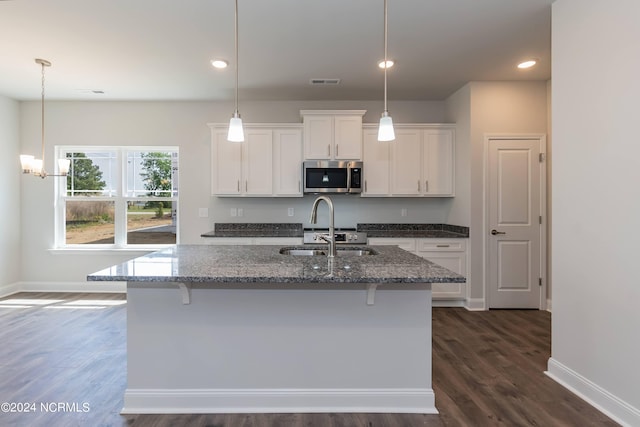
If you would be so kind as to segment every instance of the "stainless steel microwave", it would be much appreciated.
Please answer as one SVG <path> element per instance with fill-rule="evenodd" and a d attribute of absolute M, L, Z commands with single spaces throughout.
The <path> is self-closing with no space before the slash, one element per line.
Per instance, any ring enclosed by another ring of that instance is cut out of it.
<path fill-rule="evenodd" d="M 363 163 L 360 161 L 340 161 L 314 160 L 303 162 L 303 171 L 304 193 L 361 193 L 363 176 L 362 171 Z"/>

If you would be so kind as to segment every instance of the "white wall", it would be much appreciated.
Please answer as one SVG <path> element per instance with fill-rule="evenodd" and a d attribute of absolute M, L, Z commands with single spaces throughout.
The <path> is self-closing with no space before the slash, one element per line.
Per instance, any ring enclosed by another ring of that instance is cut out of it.
<path fill-rule="evenodd" d="M 456 193 L 456 197 L 452 204 L 451 211 L 449 215 L 449 221 L 454 224 L 466 226 L 470 226 L 471 219 L 470 194 L 470 188 L 471 182 L 470 178 L 471 166 L 470 143 L 471 109 L 471 87 L 468 83 L 448 98 L 445 103 L 445 116 L 447 122 L 456 123 L 456 158 L 455 162 L 456 168 L 455 172 Z"/>
<path fill-rule="evenodd" d="M 549 362 L 549 373 L 606 410 L 627 425 L 640 426 L 640 335 L 638 331 L 640 324 L 640 279 L 638 243 L 640 239 L 640 146 L 638 135 L 640 57 L 637 42 L 640 38 L 640 2 L 633 0 L 606 2 L 594 0 L 557 0 L 553 5 L 553 73 L 552 104 L 554 153 L 553 172 L 553 281 L 552 356 Z"/>
<path fill-rule="evenodd" d="M 449 98 L 446 103 L 446 119 L 457 123 L 456 138 L 457 163 L 456 178 L 456 199 L 451 208 L 449 218 L 466 225 L 470 226 L 470 245 L 468 270 L 468 307 L 476 309 L 482 309 L 486 303 L 483 280 L 484 270 L 484 241 L 481 233 L 483 226 L 483 187 L 484 169 L 483 162 L 484 138 L 486 134 L 545 134 L 547 130 L 547 82 L 472 82 L 466 85 Z"/>
<path fill-rule="evenodd" d="M 0 147 L 2 151 L 0 158 L 0 180 L 3 184 L 3 189 L 0 193 L 0 244 L 0 295 L 9 294 L 20 279 L 20 251 L 21 247 L 20 236 L 20 165 L 18 160 L 19 152 L 19 103 L 0 95 Z"/>
<path fill-rule="evenodd" d="M 179 230 L 181 243 L 201 243 L 200 234 L 212 230 L 215 222 L 307 222 L 313 197 L 266 199 L 217 198 L 210 195 L 210 130 L 206 123 L 227 122 L 233 109 L 231 104 L 200 102 L 62 102 L 48 101 L 46 113 L 47 145 L 47 170 L 53 170 L 53 146 L 59 145 L 167 145 L 180 147 L 180 207 Z M 43 180 L 21 176 L 24 189 L 21 208 L 25 215 L 22 223 L 23 257 L 22 280 L 31 283 L 83 282 L 87 274 L 133 257 L 138 254 L 62 255 L 48 251 L 54 246 L 53 177 Z M 337 224 L 343 226 L 353 225 L 357 222 L 447 222 L 452 199 L 366 199 L 336 195 Z M 365 122 L 377 122 L 382 107 L 380 102 L 362 101 L 340 102 L 249 102 L 241 103 L 240 108 L 244 122 L 301 122 L 299 109 L 366 109 Z M 396 102 L 389 105 L 395 122 L 444 122 L 444 102 Z M 22 102 L 20 111 L 22 152 L 39 153 L 40 135 L 40 102 Z M 244 216 L 240 218 L 228 215 L 230 207 L 243 208 Z M 210 218 L 198 218 L 198 210 L 201 206 L 210 208 Z M 287 207 L 295 207 L 295 217 L 287 217 Z M 408 217 L 400 217 L 400 208 L 408 208 Z M 319 224 L 325 219 L 320 213 Z"/>

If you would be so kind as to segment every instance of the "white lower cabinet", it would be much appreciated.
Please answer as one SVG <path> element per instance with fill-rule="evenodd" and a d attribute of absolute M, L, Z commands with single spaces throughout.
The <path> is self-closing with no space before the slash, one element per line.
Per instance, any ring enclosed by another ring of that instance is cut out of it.
<path fill-rule="evenodd" d="M 467 239 L 461 238 L 452 239 L 434 238 L 369 238 L 367 242 L 371 245 L 395 245 L 399 247 L 466 277 L 467 273 Z M 466 283 L 432 283 L 432 297 L 434 301 L 439 300 L 446 300 L 457 301 L 466 299 Z"/>

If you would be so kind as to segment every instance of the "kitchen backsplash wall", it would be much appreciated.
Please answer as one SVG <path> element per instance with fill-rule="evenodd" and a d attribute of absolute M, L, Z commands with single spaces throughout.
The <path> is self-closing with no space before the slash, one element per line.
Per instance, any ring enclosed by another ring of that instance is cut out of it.
<path fill-rule="evenodd" d="M 358 223 L 448 223 L 448 215 L 453 199 L 449 198 L 365 198 L 358 196 L 337 194 L 330 196 L 335 206 L 335 218 L 336 226 L 345 227 L 353 227 Z M 234 198 L 212 197 L 210 212 L 211 230 L 215 222 L 297 222 L 308 226 L 311 207 L 317 195 L 306 195 L 301 198 Z M 318 209 L 318 226 L 326 226 L 329 222 L 328 209 L 325 204 L 321 204 Z M 289 208 L 293 208 L 293 216 L 288 216 Z"/>

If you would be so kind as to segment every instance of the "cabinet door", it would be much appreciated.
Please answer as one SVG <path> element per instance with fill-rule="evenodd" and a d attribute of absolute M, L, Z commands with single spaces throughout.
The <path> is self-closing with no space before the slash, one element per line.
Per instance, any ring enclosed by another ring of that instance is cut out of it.
<path fill-rule="evenodd" d="M 243 143 L 231 142 L 227 141 L 227 130 L 215 130 L 213 141 L 212 152 L 212 182 L 212 194 L 217 195 L 239 195 L 241 191 L 242 169 L 242 151 Z"/>
<path fill-rule="evenodd" d="M 240 190 L 247 195 L 272 195 L 273 186 L 272 131 L 271 129 L 247 129 L 245 132 L 245 141 L 243 144 L 243 188 Z"/>
<path fill-rule="evenodd" d="M 388 196 L 390 192 L 390 143 L 377 141 L 377 129 L 366 129 L 363 133 L 364 144 L 363 145 L 363 157 L 364 187 L 363 196 Z"/>
<path fill-rule="evenodd" d="M 334 149 L 333 156 L 335 159 L 362 160 L 362 116 L 334 116 Z"/>
<path fill-rule="evenodd" d="M 444 196 L 454 196 L 454 137 L 452 129 L 431 129 L 424 131 L 423 154 L 423 191 L 425 195 Z"/>
<path fill-rule="evenodd" d="M 466 277 L 466 257 L 464 253 L 458 252 L 417 252 L 418 255 L 432 262 Z M 461 299 L 465 298 L 465 283 L 432 283 L 432 295 L 433 299 Z"/>
<path fill-rule="evenodd" d="M 395 133 L 396 137 L 395 141 L 391 145 L 391 155 L 392 159 L 391 172 L 391 193 L 394 195 L 400 195 L 409 196 L 420 195 L 423 190 L 421 182 L 422 169 L 421 142 L 422 136 L 420 130 L 405 129 L 398 129 Z"/>
<path fill-rule="evenodd" d="M 301 183 L 302 175 L 302 133 L 300 129 L 274 130 L 274 194 L 280 196 L 303 196 Z"/>
<path fill-rule="evenodd" d="M 333 154 L 332 146 L 334 137 L 333 128 L 333 117 L 328 115 L 305 115 L 303 119 L 304 131 L 304 155 L 305 159 L 331 159 Z"/>
<path fill-rule="evenodd" d="M 416 239 L 412 238 L 396 238 L 372 237 L 367 239 L 369 245 L 391 245 L 400 247 L 400 248 L 410 252 L 415 253 L 416 249 Z"/>
<path fill-rule="evenodd" d="M 466 255 L 467 239 L 443 239 L 423 238 L 417 240 L 417 250 L 416 254 L 432 262 L 466 277 L 467 273 L 467 259 Z M 466 283 L 432 283 L 432 294 L 434 299 L 454 299 L 459 300 L 465 298 Z"/>

